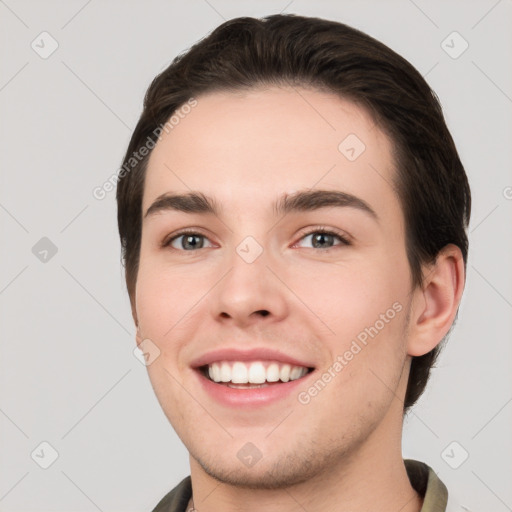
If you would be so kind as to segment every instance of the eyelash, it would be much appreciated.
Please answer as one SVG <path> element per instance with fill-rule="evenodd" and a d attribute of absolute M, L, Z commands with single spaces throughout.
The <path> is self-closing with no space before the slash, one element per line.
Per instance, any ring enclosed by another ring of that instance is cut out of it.
<path fill-rule="evenodd" d="M 340 246 L 350 246 L 351 244 L 350 240 L 345 236 L 335 230 L 320 226 L 312 229 L 301 236 L 299 241 L 310 235 L 319 233 L 328 235 L 332 235 L 340 240 L 342 243 L 325 249 L 311 248 L 317 251 L 327 252 Z M 164 239 L 161 245 L 162 248 L 168 248 L 173 241 L 184 235 L 196 235 L 200 237 L 207 238 L 206 236 L 193 229 L 184 229 L 174 235 L 170 238 Z M 195 251 L 187 251 L 180 249 L 174 249 L 183 252 L 197 252 Z"/>

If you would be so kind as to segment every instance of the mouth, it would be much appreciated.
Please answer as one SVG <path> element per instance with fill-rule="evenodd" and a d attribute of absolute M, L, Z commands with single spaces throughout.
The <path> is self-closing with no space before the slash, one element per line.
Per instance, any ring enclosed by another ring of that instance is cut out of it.
<path fill-rule="evenodd" d="M 198 378 L 200 387 L 209 397 L 222 406 L 236 411 L 257 409 L 273 404 L 283 403 L 287 400 L 291 400 L 299 387 L 306 387 L 316 367 L 312 360 L 308 360 L 305 356 L 293 355 L 267 347 L 259 347 L 241 349 L 237 347 L 224 347 L 202 354 L 190 363 L 190 367 Z"/>
<path fill-rule="evenodd" d="M 213 383 L 234 389 L 255 389 L 268 387 L 299 380 L 303 378 L 315 369 L 310 367 L 296 365 L 270 360 L 239 361 L 227 360 L 222 360 L 200 366 L 198 370 L 204 377 Z"/>

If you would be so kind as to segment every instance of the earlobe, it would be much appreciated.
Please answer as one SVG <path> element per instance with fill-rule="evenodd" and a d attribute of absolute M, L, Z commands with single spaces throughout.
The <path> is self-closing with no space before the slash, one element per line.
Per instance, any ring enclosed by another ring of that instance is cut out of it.
<path fill-rule="evenodd" d="M 455 319 L 464 287 L 465 278 L 464 263 L 461 251 L 456 245 L 449 244 L 440 251 L 434 264 L 429 267 L 423 285 L 413 292 L 412 311 L 409 326 L 409 337 L 407 347 L 407 353 L 411 356 L 420 356 L 429 352 L 439 344 L 450 329 Z"/>

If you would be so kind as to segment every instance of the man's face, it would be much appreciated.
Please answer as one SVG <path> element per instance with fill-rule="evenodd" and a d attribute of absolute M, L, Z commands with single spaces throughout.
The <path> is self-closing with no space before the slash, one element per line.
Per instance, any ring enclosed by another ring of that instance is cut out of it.
<path fill-rule="evenodd" d="M 297 483 L 351 457 L 361 448 L 386 437 L 400 424 L 403 404 L 396 396 L 404 395 L 409 365 L 406 334 L 411 282 L 405 247 L 403 214 L 392 183 L 394 173 L 390 141 L 362 109 L 334 95 L 306 89 L 272 88 L 241 93 L 219 92 L 197 97 L 197 106 L 157 143 L 149 161 L 143 200 L 143 227 L 135 303 L 140 339 L 150 339 L 161 353 L 148 367 L 149 376 L 163 410 L 192 456 L 191 462 L 222 481 L 259 487 L 276 487 L 285 483 Z M 146 217 L 146 211 L 164 194 L 185 194 L 200 193 L 213 199 L 218 210 L 215 214 L 154 207 Z M 305 199 L 295 208 L 276 212 L 273 203 L 298 193 L 321 191 L 346 193 L 344 205 L 316 206 Z M 248 375 L 253 381 L 286 379 L 290 362 L 293 381 L 265 382 L 264 387 L 212 382 L 202 371 L 208 364 L 214 378 L 243 382 Z"/>

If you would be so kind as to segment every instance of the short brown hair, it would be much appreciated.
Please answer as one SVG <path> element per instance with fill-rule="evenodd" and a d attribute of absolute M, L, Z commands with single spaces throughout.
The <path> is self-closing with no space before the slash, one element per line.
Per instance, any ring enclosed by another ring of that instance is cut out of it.
<path fill-rule="evenodd" d="M 362 32 L 339 22 L 289 14 L 269 16 L 261 19 L 244 17 L 228 20 L 176 59 L 153 80 L 145 95 L 143 111 L 130 141 L 123 163 L 124 169 L 134 153 L 148 141 L 156 143 L 159 126 L 164 125 L 178 108 L 190 99 L 207 92 L 237 90 L 273 85 L 301 85 L 335 93 L 365 108 L 389 136 L 394 146 L 394 157 L 397 170 L 393 185 L 400 200 L 406 221 L 406 246 L 413 288 L 423 283 L 422 265 L 433 262 L 441 249 L 451 243 L 460 247 L 466 267 L 468 248 L 466 229 L 470 220 L 471 198 L 467 177 L 444 119 L 439 101 L 419 72 L 406 60 L 382 43 Z M 119 179 L 117 190 L 118 222 L 128 293 L 133 304 L 138 269 L 142 226 L 142 200 L 149 153 Z M 404 411 L 414 404 L 424 390 L 432 367 L 442 344 L 423 356 L 413 357 L 404 404 Z"/>

